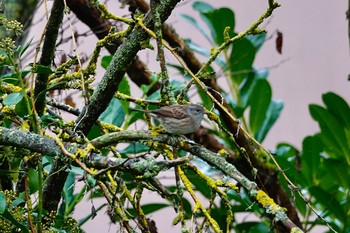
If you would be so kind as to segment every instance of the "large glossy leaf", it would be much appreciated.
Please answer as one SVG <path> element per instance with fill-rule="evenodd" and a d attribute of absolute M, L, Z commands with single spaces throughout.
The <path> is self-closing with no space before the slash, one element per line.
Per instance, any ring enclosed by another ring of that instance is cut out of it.
<path fill-rule="evenodd" d="M 340 122 L 327 110 L 320 106 L 314 104 L 310 104 L 309 108 L 312 118 L 317 121 L 321 129 L 321 133 L 320 136 L 323 142 L 326 146 L 326 151 L 332 156 L 340 158 L 343 157 L 349 161 L 349 143 L 347 140 L 344 129 Z"/>
<path fill-rule="evenodd" d="M 343 125 L 345 131 L 346 137 L 348 142 L 350 142 L 350 108 L 346 101 L 341 97 L 332 92 L 328 92 L 322 96 L 323 101 L 325 104 L 330 113 Z M 348 163 L 350 166 L 350 158 L 348 158 Z"/>
<path fill-rule="evenodd" d="M 242 107 L 245 108 L 248 106 L 252 90 L 254 89 L 252 88 L 255 84 L 257 80 L 262 79 L 266 79 L 269 73 L 267 69 L 260 69 L 258 70 L 253 70 L 253 72 L 248 74 L 248 76 L 240 83 L 239 87 L 241 104 Z"/>
<path fill-rule="evenodd" d="M 66 180 L 64 185 L 63 194 L 66 204 L 67 205 L 69 205 L 74 198 L 74 188 L 75 176 L 73 172 L 69 172 L 69 173 Z"/>
<path fill-rule="evenodd" d="M 228 35 L 232 37 L 234 36 L 235 18 L 234 14 L 232 10 L 228 8 L 220 8 L 214 10 L 205 12 L 201 11 L 201 16 L 206 23 L 210 30 L 213 38 L 216 44 L 216 45 L 220 45 L 225 42 L 225 38 L 224 33 L 227 29 L 225 28 L 229 27 Z"/>
<path fill-rule="evenodd" d="M 259 129 L 255 134 L 255 138 L 260 142 L 262 142 L 265 138 L 267 134 L 279 117 L 284 105 L 282 101 L 272 100 L 270 103 L 270 104 L 266 113 L 266 116 L 261 127 Z"/>
<path fill-rule="evenodd" d="M 259 79 L 254 86 L 253 89 L 250 100 L 250 108 L 249 121 L 250 127 L 253 133 L 256 134 L 262 125 L 265 120 L 268 108 L 270 104 L 272 95 L 272 91 L 270 85 L 266 79 Z"/>
<path fill-rule="evenodd" d="M 118 99 L 113 98 L 110 103 L 106 110 L 101 114 L 100 119 L 105 122 L 108 123 L 115 125 L 119 127 L 121 126 L 124 120 L 126 112 L 125 111 L 121 103 Z"/>
<path fill-rule="evenodd" d="M 328 92 L 322 96 L 323 101 L 325 104 L 327 108 L 346 128 L 350 129 L 350 108 L 349 106 L 344 99 L 334 93 L 330 92 Z"/>
<path fill-rule="evenodd" d="M 8 95 L 6 97 L 3 101 L 4 104 L 11 106 L 11 105 L 15 105 L 20 102 L 23 98 L 23 92 L 19 92 L 15 93 L 11 93 Z"/>
<path fill-rule="evenodd" d="M 335 190 L 331 193 L 326 191 L 319 187 L 311 187 L 309 190 L 311 194 L 315 199 L 315 202 L 324 206 L 325 209 L 329 210 L 329 212 L 333 214 L 343 223 L 346 218 L 346 213 L 343 208 L 341 203 L 339 203 L 337 199 L 335 197 Z"/>
<path fill-rule="evenodd" d="M 193 8 L 199 12 L 201 17 L 206 24 L 209 28 L 212 36 L 217 45 L 220 45 L 225 41 L 224 36 L 224 32 L 226 27 L 230 27 L 230 31 L 228 35 L 233 36 L 233 33 L 235 25 L 235 18 L 234 14 L 232 10 L 228 8 L 221 8 L 217 9 L 213 8 L 210 4 L 203 2 L 194 2 L 193 4 Z"/>
<path fill-rule="evenodd" d="M 252 71 L 253 73 L 253 67 L 252 67 L 255 57 L 256 53 L 256 49 L 252 43 L 247 39 L 246 38 L 242 38 L 242 39 L 235 41 L 232 45 L 232 50 L 229 61 L 229 65 L 228 69 L 230 70 L 232 77 L 231 76 L 232 81 L 238 84 L 239 85 L 245 77 L 246 78 Z"/>
<path fill-rule="evenodd" d="M 22 98 L 21 101 L 18 102 L 15 106 L 15 110 L 18 115 L 22 117 L 28 116 L 28 115 L 32 113 L 30 112 L 28 112 L 27 103 L 26 99 L 24 98 Z M 31 107 L 32 103 L 33 102 L 29 101 L 29 106 Z M 30 109 L 28 110 L 30 111 Z"/>
<path fill-rule="evenodd" d="M 307 186 L 311 186 L 312 184 L 317 185 L 319 181 L 318 175 L 320 163 L 321 155 L 322 150 L 323 152 L 323 145 L 318 136 L 309 136 L 304 139 L 303 144 L 302 151 L 301 164 L 302 168 L 301 170 L 304 175 L 305 178 L 308 182 Z"/>
<path fill-rule="evenodd" d="M 297 160 L 298 162 L 299 151 L 293 146 L 287 143 L 281 143 L 277 145 L 275 153 L 277 153 L 276 154 L 275 158 L 278 163 L 283 169 L 285 173 L 294 184 L 295 181 L 296 183 L 299 176 L 298 167 Z M 281 181 L 282 186 L 287 190 L 289 189 L 287 183 L 283 177 Z"/>
<path fill-rule="evenodd" d="M 349 180 L 350 174 L 350 168 L 347 164 L 342 161 L 337 159 L 327 158 L 324 163 L 326 164 L 328 172 L 335 177 L 334 181 L 336 182 L 342 187 L 346 190 L 349 190 L 350 188 L 350 178 Z M 350 202 L 349 198 L 348 201 L 349 202 Z"/>

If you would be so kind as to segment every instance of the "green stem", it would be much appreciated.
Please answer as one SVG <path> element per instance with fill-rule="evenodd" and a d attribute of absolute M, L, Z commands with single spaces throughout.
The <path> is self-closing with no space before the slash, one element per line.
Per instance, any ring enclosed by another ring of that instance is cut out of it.
<path fill-rule="evenodd" d="M 40 233 L 42 232 L 42 214 L 43 194 L 43 170 L 42 163 L 40 160 L 38 163 L 38 184 L 39 188 L 38 195 L 39 193 L 38 202 L 38 219 L 37 228 L 37 232 Z"/>
<path fill-rule="evenodd" d="M 25 87 L 19 67 L 20 62 L 19 59 L 17 64 L 12 56 L 9 56 L 9 59 L 11 64 L 14 68 L 15 73 L 18 75 L 19 86 L 20 86 L 23 96 L 27 110 L 28 113 L 31 117 L 32 121 L 31 121 L 33 130 L 34 129 L 37 129 L 36 119 L 32 111 L 32 109 L 29 103 L 29 100 L 27 95 L 26 94 Z M 8 54 L 10 54 L 9 52 Z"/>

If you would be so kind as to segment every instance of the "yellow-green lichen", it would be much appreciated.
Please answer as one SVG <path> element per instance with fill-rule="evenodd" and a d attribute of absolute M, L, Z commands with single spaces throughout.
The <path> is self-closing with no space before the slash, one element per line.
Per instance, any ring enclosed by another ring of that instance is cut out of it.
<path fill-rule="evenodd" d="M 293 233 L 303 233 L 303 232 L 300 228 L 296 227 L 293 227 L 290 232 Z"/>
<path fill-rule="evenodd" d="M 276 204 L 273 200 L 273 199 L 268 196 L 264 191 L 260 190 L 259 189 L 256 196 L 256 200 L 265 208 L 266 212 L 271 214 L 275 215 L 277 220 L 281 221 L 285 221 L 287 217 L 285 212 L 286 210 L 286 209 Z"/>

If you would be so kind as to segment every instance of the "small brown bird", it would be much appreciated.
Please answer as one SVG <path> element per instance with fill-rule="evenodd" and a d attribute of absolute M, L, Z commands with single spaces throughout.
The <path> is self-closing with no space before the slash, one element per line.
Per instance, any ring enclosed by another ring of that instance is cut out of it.
<path fill-rule="evenodd" d="M 202 120 L 205 113 L 205 110 L 203 106 L 196 104 L 191 104 L 187 105 L 180 105 L 164 106 L 158 109 L 154 110 L 141 110 L 135 109 L 135 110 L 151 114 L 154 117 L 159 120 L 162 125 L 167 132 L 173 134 L 187 134 L 195 132 L 200 126 Z"/>

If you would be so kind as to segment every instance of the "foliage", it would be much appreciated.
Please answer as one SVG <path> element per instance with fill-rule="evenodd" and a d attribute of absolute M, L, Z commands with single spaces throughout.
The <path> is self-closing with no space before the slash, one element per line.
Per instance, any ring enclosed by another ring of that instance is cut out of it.
<path fill-rule="evenodd" d="M 21 33 L 21 26 L 2 17 L 1 24 L 14 32 L 0 41 L 0 110 L 0 178 L 0 229 L 5 232 L 81 232 L 84 225 L 107 207 L 110 220 L 126 231 L 155 232 L 151 214 L 161 209 L 172 207 L 175 211 L 172 224 L 181 226 L 183 232 L 193 231 L 187 222 L 193 222 L 198 232 L 208 229 L 214 232 L 269 232 L 271 227 L 285 227 L 292 223 L 296 232 L 301 225 L 268 196 L 279 195 L 271 192 L 265 181 L 274 180 L 273 187 L 284 186 L 278 193 L 290 193 L 288 203 L 295 201 L 295 208 L 303 218 L 304 230 L 309 230 L 318 225 L 329 224 L 329 228 L 341 232 L 349 232 L 349 211 L 350 117 L 350 109 L 345 100 L 333 93 L 323 94 L 324 107 L 310 104 L 310 114 L 320 127 L 320 132 L 305 138 L 300 151 L 287 143 L 280 143 L 275 150 L 278 164 L 273 163 L 273 156 L 260 145 L 280 115 L 284 102 L 272 99 L 272 89 L 268 80 L 269 70 L 254 67 L 254 59 L 267 38 L 258 27 L 279 5 L 273 1 L 269 1 L 269 9 L 244 33 L 235 31 L 235 13 L 229 8 L 214 8 L 205 2 L 193 2 L 193 10 L 200 15 L 200 22 L 190 15 L 182 14 L 181 17 L 197 29 L 211 45 L 211 50 L 188 40 L 183 46 L 209 59 L 202 66 L 189 69 L 191 63 L 182 57 L 187 63 L 169 64 L 166 68 L 163 51 L 167 44 L 162 44 L 159 24 L 164 24 L 161 13 L 143 15 L 139 12 L 133 12 L 133 17 L 124 18 L 111 14 L 102 4 L 92 3 L 89 7 L 100 10 L 107 26 L 110 19 L 125 23 L 126 30 L 117 31 L 113 26 L 97 43 L 91 56 L 85 61 L 76 55 L 64 59 L 56 66 L 44 65 L 36 60 L 37 54 L 31 56 L 30 69 L 22 68 L 23 57 L 34 42 L 30 41 L 23 46 L 15 44 L 13 37 Z M 192 134 L 193 141 L 182 136 L 165 134 L 144 114 L 131 110 L 130 106 L 153 109 L 165 104 L 191 102 L 194 98 L 186 91 L 194 84 L 199 98 L 208 111 L 207 129 L 200 128 L 200 135 Z M 142 76 L 142 82 L 137 78 L 146 71 L 122 62 L 128 59 L 128 55 L 143 48 L 150 48 L 149 37 L 156 37 L 161 72 L 156 75 Z M 65 103 L 56 103 L 52 93 L 61 94 L 61 90 L 76 90 L 84 97 L 83 110 L 74 108 L 76 103 L 66 96 Z M 100 66 L 106 70 L 96 89 L 91 85 L 94 81 L 98 59 L 102 47 L 110 49 L 114 46 L 118 47 L 113 56 L 103 56 Z M 78 221 L 72 217 L 77 205 L 83 202 L 84 198 L 91 199 L 91 212 Z M 160 198 L 152 203 L 143 203 L 143 196 L 146 190 L 154 192 Z M 180 80 L 167 78 L 167 69 L 171 67 L 176 68 L 184 78 Z M 258 215 L 260 220 L 239 222 L 238 217 L 241 213 Z M 175 177 L 171 185 L 161 179 L 164 170 L 169 170 Z M 77 116 L 73 123 L 68 121 L 60 114 L 62 110 Z M 311 206 L 324 220 L 312 221 Z M 152 132 L 131 129 L 145 123 Z M 133 88 L 143 93 L 141 98 L 136 98 Z M 96 207 L 93 201 L 98 198 L 105 201 Z M 46 56 L 45 42 L 38 41 L 43 44 L 42 56 Z M 76 182 L 83 181 L 82 188 L 77 189 Z M 302 190 L 290 190 L 293 184 Z M 258 193 L 263 193 L 264 200 L 259 199 Z M 153 28 L 148 17 L 155 21 Z M 40 110 L 42 98 L 45 108 Z M 275 181 L 277 171 L 281 177 Z M 293 183 L 288 182 L 284 175 L 290 178 Z M 101 101 L 91 106 L 99 97 Z M 173 52 L 174 57 L 179 58 L 178 54 Z M 132 82 L 138 86 L 131 88 Z M 218 94 L 219 100 L 212 94 Z"/>
<path fill-rule="evenodd" d="M 288 169 L 293 164 L 297 164 L 296 167 L 286 171 L 287 175 L 292 178 L 294 183 L 299 184 L 305 196 L 309 196 L 308 200 L 312 206 L 316 206 L 320 215 L 327 220 L 334 230 L 338 232 L 347 232 L 350 230 L 349 221 L 349 192 L 350 184 L 348 179 L 350 170 L 349 155 L 350 150 L 349 141 L 350 123 L 349 125 L 350 110 L 349 106 L 344 99 L 334 93 L 328 92 L 322 96 L 325 107 L 314 104 L 309 105 L 310 114 L 319 125 L 321 131 L 314 135 L 308 136 L 303 140 L 302 147 L 300 152 L 290 145 L 286 144 L 280 144 L 277 148 L 277 154 L 279 157 L 279 163 Z M 307 224 L 305 228 L 310 230 L 318 225 L 324 225 L 324 222 L 319 220 L 312 222 L 312 215 L 309 208 L 305 208 L 304 200 L 297 198 L 296 203 L 300 212 L 304 217 Z"/>

